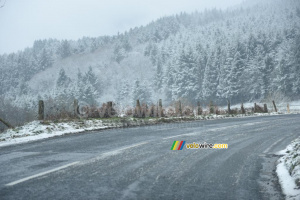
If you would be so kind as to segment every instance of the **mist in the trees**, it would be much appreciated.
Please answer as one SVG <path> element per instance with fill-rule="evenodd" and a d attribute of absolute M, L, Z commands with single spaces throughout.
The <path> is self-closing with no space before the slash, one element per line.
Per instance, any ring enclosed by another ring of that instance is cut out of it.
<path fill-rule="evenodd" d="M 63 97 L 76 98 L 80 101 L 93 105 L 98 105 L 111 100 L 123 106 L 133 106 L 138 98 L 143 103 L 156 103 L 159 99 L 163 99 L 165 105 L 182 98 L 195 105 L 197 101 L 206 102 L 212 101 L 222 104 L 226 104 L 227 100 L 236 103 L 265 99 L 270 94 L 278 92 L 292 99 L 300 99 L 300 4 L 298 0 L 278 0 L 263 2 L 249 6 L 249 0 L 239 7 L 225 11 L 214 9 L 189 14 L 184 13 L 162 18 L 143 27 L 131 29 L 115 36 L 89 37 L 84 37 L 76 41 L 51 39 L 35 41 L 32 47 L 15 53 L 0 55 L 0 100 L 20 108 L 35 108 L 38 97 L 43 99 Z"/>

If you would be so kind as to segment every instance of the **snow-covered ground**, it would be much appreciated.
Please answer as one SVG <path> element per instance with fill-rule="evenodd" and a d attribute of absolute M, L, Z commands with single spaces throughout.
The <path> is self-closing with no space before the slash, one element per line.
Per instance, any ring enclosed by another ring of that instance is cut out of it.
<path fill-rule="evenodd" d="M 47 122 L 35 121 L 28 123 L 23 126 L 20 126 L 13 129 L 9 129 L 0 134 L 0 147 L 5 146 L 33 141 L 62 135 L 78 133 L 86 131 L 98 130 L 112 128 L 116 128 L 132 126 L 136 126 L 154 124 L 159 122 L 159 119 L 148 119 L 148 120 L 129 118 L 125 118 L 111 119 L 109 118 L 104 120 L 96 119 L 89 119 L 77 120 L 62 122 Z"/>
<path fill-rule="evenodd" d="M 288 103 L 289 105 L 290 113 L 300 113 L 300 101 L 293 101 L 291 102 L 286 103 L 288 102 L 281 103 L 283 102 L 278 103 L 274 102 L 276 103 L 277 111 L 283 113 L 287 113 L 288 111 Z M 248 103 L 244 103 L 243 105 L 245 109 L 249 109 L 254 107 L 254 103 L 252 103 L 246 102 Z M 275 110 L 273 106 L 272 102 L 268 102 L 267 105 L 269 112 L 275 112 Z M 234 104 L 236 105 L 231 105 L 231 109 L 239 109 L 241 108 L 241 104 Z M 262 108 L 264 103 L 257 103 L 258 106 L 259 104 Z M 226 110 L 227 108 L 227 106 L 224 106 L 223 109 Z"/>
<path fill-rule="evenodd" d="M 21 143 L 53 137 L 62 135 L 67 134 L 83 132 L 89 130 L 98 130 L 108 128 L 111 126 L 105 126 L 101 120 L 85 120 L 83 121 L 62 122 L 56 123 L 51 122 L 47 123 L 42 123 L 39 121 L 34 121 L 22 126 L 11 129 L 6 130 L 4 133 L 0 133 L 0 146 L 5 146 L 13 144 Z"/>
<path fill-rule="evenodd" d="M 278 155 L 282 155 L 282 157 L 278 160 L 278 164 L 276 170 L 283 192 L 286 196 L 286 200 L 299 200 L 300 198 L 300 136 L 299 138 L 295 140 L 285 149 L 277 153 Z"/>
<path fill-rule="evenodd" d="M 228 118 L 237 117 L 253 117 L 257 116 L 278 115 L 278 113 L 257 113 L 253 114 L 249 114 L 227 115 L 210 115 L 191 117 L 183 117 L 161 118 L 141 119 L 131 118 L 104 119 L 106 120 L 95 119 L 83 120 L 78 120 L 63 122 L 46 122 L 34 121 L 19 127 L 13 129 L 9 129 L 2 133 L 0 133 L 0 146 L 5 146 L 37 140 L 68 134 L 84 132 L 84 131 L 97 130 L 112 128 L 133 126 L 148 125 L 160 123 L 180 122 L 196 120 L 211 120 Z"/>

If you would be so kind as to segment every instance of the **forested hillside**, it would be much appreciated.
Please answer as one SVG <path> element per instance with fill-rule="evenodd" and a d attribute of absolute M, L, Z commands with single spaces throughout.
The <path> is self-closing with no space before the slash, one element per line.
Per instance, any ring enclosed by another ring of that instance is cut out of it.
<path fill-rule="evenodd" d="M 273 0 L 251 5 L 246 2 L 239 7 L 227 11 L 213 10 L 208 10 L 204 12 L 185 13 L 161 18 L 145 26 L 131 29 L 124 33 L 120 33 L 114 36 L 103 36 L 96 38 L 84 37 L 76 41 L 49 39 L 35 41 L 32 47 L 18 52 L 0 56 L 0 106 L 3 113 L 10 106 L 27 109 L 35 107 L 38 99 L 75 99 L 96 105 L 109 100 L 124 105 L 132 105 L 136 99 L 149 103 L 154 103 L 161 97 L 165 104 L 180 99 L 194 103 L 199 100 L 205 102 L 212 100 L 221 104 L 226 103 L 227 99 L 233 102 L 244 102 L 263 99 L 273 93 L 279 92 L 292 99 L 299 99 L 300 95 L 300 0 Z"/>

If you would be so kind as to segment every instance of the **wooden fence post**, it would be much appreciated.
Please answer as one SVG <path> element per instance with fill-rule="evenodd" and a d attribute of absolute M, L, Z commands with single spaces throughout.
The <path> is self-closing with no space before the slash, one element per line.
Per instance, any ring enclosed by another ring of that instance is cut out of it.
<path fill-rule="evenodd" d="M 41 100 L 39 102 L 38 116 L 38 120 L 44 120 L 44 102 L 45 101 Z"/>
<path fill-rule="evenodd" d="M 202 115 L 202 110 L 201 105 L 199 100 L 197 103 L 197 115 Z"/>
<path fill-rule="evenodd" d="M 159 113 L 158 115 L 159 112 L 158 109 L 158 102 L 156 102 L 156 105 L 155 103 L 154 108 L 153 117 L 158 117 Z"/>
<path fill-rule="evenodd" d="M 159 117 L 163 117 L 163 113 L 162 104 L 162 99 L 159 99 L 159 112 L 158 113 Z"/>
<path fill-rule="evenodd" d="M 264 113 L 268 113 L 268 111 L 267 104 L 264 104 Z"/>
<path fill-rule="evenodd" d="M 74 99 L 73 109 L 74 115 L 75 117 L 79 115 L 79 111 L 78 100 L 76 99 Z"/>
<path fill-rule="evenodd" d="M 272 101 L 275 111 L 276 112 L 277 112 L 277 108 L 274 100 Z"/>
<path fill-rule="evenodd" d="M 112 117 L 112 101 L 108 101 L 110 102 L 107 102 L 107 111 L 108 117 Z"/>
<path fill-rule="evenodd" d="M 215 114 L 214 109 L 213 103 L 214 102 L 210 101 L 209 106 L 209 110 L 210 114 Z"/>
<path fill-rule="evenodd" d="M 148 117 L 148 107 L 146 103 L 142 106 L 141 110 L 141 114 L 143 118 L 146 117 Z"/>
<path fill-rule="evenodd" d="M 288 102 L 287 107 L 287 112 L 290 113 L 290 107 Z"/>
<path fill-rule="evenodd" d="M 176 115 L 182 116 L 182 110 L 181 101 L 179 99 L 178 104 L 178 114 Z"/>
<path fill-rule="evenodd" d="M 241 107 L 241 113 L 244 114 L 245 114 L 245 110 L 242 102 Z"/>
<path fill-rule="evenodd" d="M 228 106 L 227 104 L 228 109 L 227 107 L 228 113 L 229 115 L 231 113 L 230 102 L 231 101 L 227 100 L 228 102 Z"/>
<path fill-rule="evenodd" d="M 1 122 L 9 128 L 14 128 L 11 124 L 7 122 L 0 118 L 0 122 Z"/>
<path fill-rule="evenodd" d="M 136 104 L 135 113 L 136 117 L 141 117 L 141 108 L 139 98 L 137 101 L 136 99 Z"/>

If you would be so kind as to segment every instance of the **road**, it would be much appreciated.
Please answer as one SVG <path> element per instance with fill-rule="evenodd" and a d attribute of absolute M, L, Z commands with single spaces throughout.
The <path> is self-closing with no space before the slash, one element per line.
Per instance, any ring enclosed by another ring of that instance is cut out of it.
<path fill-rule="evenodd" d="M 69 135 L 22 144 L 5 147 L 0 147 L 0 199 L 159 199 L 284 199 L 274 171 L 275 163 L 278 158 L 274 153 L 285 148 L 291 141 L 300 135 L 300 115 L 280 115 L 276 116 L 237 118 L 154 125 L 141 127 L 95 131 Z M 170 150 L 175 140 L 180 141 L 205 143 L 228 143 L 228 149 L 196 149 Z"/>

